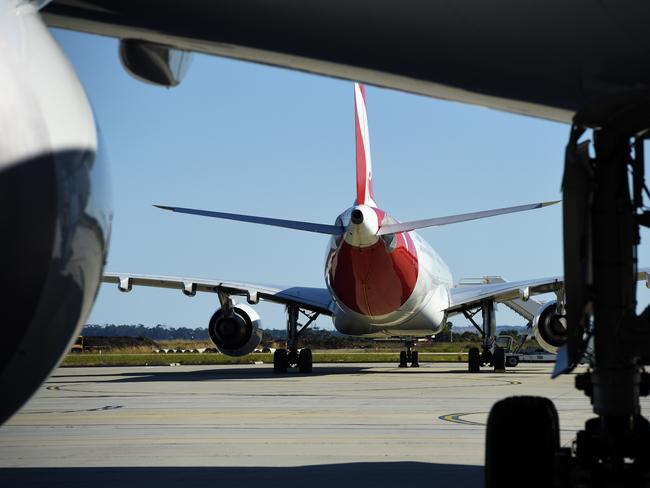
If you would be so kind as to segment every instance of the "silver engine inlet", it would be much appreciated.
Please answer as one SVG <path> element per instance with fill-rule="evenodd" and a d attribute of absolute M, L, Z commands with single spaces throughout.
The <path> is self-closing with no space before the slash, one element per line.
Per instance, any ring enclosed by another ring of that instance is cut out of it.
<path fill-rule="evenodd" d="M 211 340 L 221 353 L 231 356 L 243 356 L 253 351 L 259 344 L 262 338 L 261 321 L 259 316 L 250 306 L 243 304 L 238 304 L 234 306 L 231 314 L 224 314 L 223 309 L 218 309 L 213 315 L 209 323 L 208 329 Z"/>
<path fill-rule="evenodd" d="M 558 313 L 556 307 L 557 301 L 549 301 L 541 306 L 533 322 L 534 335 L 538 343 L 547 351 L 555 353 L 559 347 L 566 343 L 567 339 L 567 328 L 566 317 Z"/>

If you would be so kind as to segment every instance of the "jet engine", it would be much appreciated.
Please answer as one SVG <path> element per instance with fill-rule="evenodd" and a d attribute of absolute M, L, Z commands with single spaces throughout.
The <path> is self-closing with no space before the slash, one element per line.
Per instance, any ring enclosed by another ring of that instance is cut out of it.
<path fill-rule="evenodd" d="M 533 321 L 533 325 L 534 335 L 538 343 L 546 350 L 553 353 L 557 352 L 557 349 L 567 341 L 568 334 L 566 319 L 565 315 L 558 313 L 557 306 L 557 302 L 554 300 L 545 303 L 541 306 Z"/>
<path fill-rule="evenodd" d="M 243 356 L 253 351 L 259 344 L 262 338 L 261 321 L 259 316 L 250 306 L 243 304 L 234 305 L 230 314 L 224 313 L 224 309 L 219 309 L 215 312 L 210 320 L 208 328 L 209 334 L 212 341 L 221 353 L 231 356 Z"/>

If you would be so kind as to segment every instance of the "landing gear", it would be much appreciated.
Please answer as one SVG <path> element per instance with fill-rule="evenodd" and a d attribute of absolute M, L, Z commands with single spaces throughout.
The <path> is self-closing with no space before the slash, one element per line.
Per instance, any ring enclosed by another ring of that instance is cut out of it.
<path fill-rule="evenodd" d="M 400 354 L 400 359 L 399 366 L 400 368 L 404 368 L 408 367 L 408 361 L 407 352 L 405 351 L 401 351 Z"/>
<path fill-rule="evenodd" d="M 274 364 L 274 373 L 279 374 L 286 373 L 289 365 L 287 351 L 286 349 L 276 349 L 274 353 L 274 358 L 273 356 Z"/>
<path fill-rule="evenodd" d="M 559 448 L 556 439 L 557 425 L 552 412 L 544 413 L 539 399 L 536 414 L 520 400 L 505 399 L 515 405 L 506 414 L 497 402 L 490 415 L 486 445 L 485 487 L 490 488 L 518 487 L 521 481 L 511 476 L 512 466 L 525 464 L 538 486 L 570 487 L 648 487 L 650 478 L 650 424 L 641 414 L 640 397 L 650 395 L 650 376 L 642 367 L 650 363 L 650 307 L 639 316 L 635 314 L 637 269 L 636 248 L 640 241 L 639 225 L 650 227 L 650 214 L 642 197 L 649 192 L 644 180 L 644 139 L 650 132 L 650 113 L 647 95 L 639 99 L 632 93 L 623 102 L 597 106 L 577 114 L 566 153 L 563 187 L 564 248 L 567 342 L 559 351 L 553 376 L 571 371 L 585 355 L 592 338 L 594 355 L 590 357 L 590 371 L 576 376 L 575 385 L 590 398 L 596 417 L 586 421 L 584 430 L 578 432 L 572 448 Z M 507 467 L 502 459 L 508 428 L 498 433 L 506 418 L 515 425 L 518 420 L 532 428 L 524 459 L 518 458 L 522 450 L 508 450 Z M 577 143 L 587 127 L 599 127 L 594 132 L 594 159 L 589 155 L 589 142 Z M 540 464 L 529 464 L 538 457 Z"/>
<path fill-rule="evenodd" d="M 496 403 L 492 408 L 487 423 L 485 461 L 485 488 L 521 487 L 544 488 L 553 487 L 553 470 L 555 454 L 560 444 L 558 414 L 551 400 L 542 397 L 522 396 L 507 398 Z M 521 433 L 512 427 L 516 425 L 526 425 L 526 438 L 531 440 L 526 443 L 525 449 L 517 448 L 522 442 Z M 524 467 L 531 476 L 526 476 L 525 483 L 515 475 L 516 469 Z"/>
<path fill-rule="evenodd" d="M 480 373 L 481 359 L 479 349 L 475 347 L 471 347 L 469 351 L 468 358 L 468 373 Z"/>
<path fill-rule="evenodd" d="M 494 351 L 492 364 L 494 368 L 495 372 L 503 372 L 505 369 L 505 351 L 500 347 L 496 347 Z"/>
<path fill-rule="evenodd" d="M 312 358 L 312 353 L 311 349 L 307 348 L 300 350 L 298 357 L 297 363 L 300 373 L 312 373 L 312 367 L 313 363 Z"/>
<path fill-rule="evenodd" d="M 503 372 L 505 369 L 505 353 L 504 349 L 496 345 L 496 321 L 494 304 L 493 300 L 483 299 L 479 309 L 473 311 L 467 310 L 463 311 L 464 316 L 471 322 L 481 335 L 483 341 L 481 353 L 477 347 L 470 348 L 468 356 L 468 372 L 472 373 L 476 373 L 480 372 L 480 367 L 486 365 L 494 367 L 495 372 Z M 477 324 L 473 317 L 480 311 L 482 315 L 483 321 L 482 327 Z"/>
<path fill-rule="evenodd" d="M 313 360 L 312 351 L 308 348 L 298 349 L 298 339 L 301 333 L 310 325 L 314 322 L 320 313 L 315 312 L 311 314 L 305 312 L 295 305 L 288 305 L 286 309 L 287 311 L 287 349 L 277 349 L 274 354 L 274 373 L 282 374 L 287 373 L 289 367 L 298 367 L 299 373 L 311 373 L 313 368 Z M 298 319 L 300 312 L 307 317 L 308 321 L 299 329 Z"/>
<path fill-rule="evenodd" d="M 415 342 L 411 340 L 407 340 L 405 343 L 406 350 L 400 352 L 400 358 L 399 367 L 404 368 L 408 367 L 408 363 L 411 362 L 411 367 L 416 368 L 420 366 L 419 361 L 418 352 L 412 350 L 415 346 Z"/>

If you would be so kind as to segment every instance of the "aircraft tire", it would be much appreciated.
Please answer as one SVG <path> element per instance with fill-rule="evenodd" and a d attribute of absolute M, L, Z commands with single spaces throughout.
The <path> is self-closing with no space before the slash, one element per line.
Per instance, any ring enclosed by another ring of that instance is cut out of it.
<path fill-rule="evenodd" d="M 494 352 L 492 361 L 494 368 L 495 372 L 501 371 L 505 371 L 505 353 L 504 349 L 500 347 L 496 347 Z"/>
<path fill-rule="evenodd" d="M 288 365 L 288 357 L 286 349 L 277 349 L 274 353 L 273 361 L 274 365 L 274 373 L 278 374 L 282 374 L 287 373 Z"/>
<path fill-rule="evenodd" d="M 299 373 L 311 373 L 313 368 L 313 358 L 311 349 L 307 348 L 300 350 L 297 363 L 298 363 Z"/>
<path fill-rule="evenodd" d="M 411 356 L 411 367 L 415 367 L 416 368 L 420 366 L 419 363 L 418 358 L 419 360 L 419 356 L 417 351 L 412 351 Z"/>
<path fill-rule="evenodd" d="M 468 373 L 476 373 L 480 372 L 480 364 L 481 360 L 479 348 L 473 347 L 469 349 L 468 358 Z"/>
<path fill-rule="evenodd" d="M 525 468 L 532 476 L 526 477 L 525 484 L 527 488 L 546 488 L 553 486 L 555 453 L 560 448 L 559 421 L 557 411 L 554 405 L 548 398 L 531 396 L 518 396 L 506 398 L 494 404 L 490 412 L 487 423 L 485 462 L 485 488 L 521 488 L 523 479 L 513 474 L 513 470 Z M 513 449 L 513 446 L 521 445 L 521 433 L 514 426 L 526 425 L 526 438 L 530 439 L 525 448 Z"/>
<path fill-rule="evenodd" d="M 404 368 L 408 366 L 407 359 L 407 355 L 406 351 L 401 351 L 400 354 L 400 359 L 399 366 L 400 368 Z"/>

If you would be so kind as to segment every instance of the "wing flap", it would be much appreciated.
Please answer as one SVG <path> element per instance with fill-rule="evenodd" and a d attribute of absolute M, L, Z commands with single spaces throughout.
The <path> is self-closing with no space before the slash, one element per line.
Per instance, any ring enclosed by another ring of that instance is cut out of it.
<path fill-rule="evenodd" d="M 194 296 L 197 292 L 216 293 L 222 291 L 230 295 L 246 297 L 247 301 L 252 304 L 257 303 L 260 299 L 281 304 L 291 304 L 326 315 L 331 315 L 331 297 L 328 290 L 324 288 L 306 287 L 287 287 L 220 280 L 187 277 L 163 276 L 140 274 L 107 272 L 101 280 L 105 283 L 117 284 L 119 291 L 130 292 L 133 286 L 141 286 L 159 288 L 176 289 L 182 291 L 185 295 Z"/>

